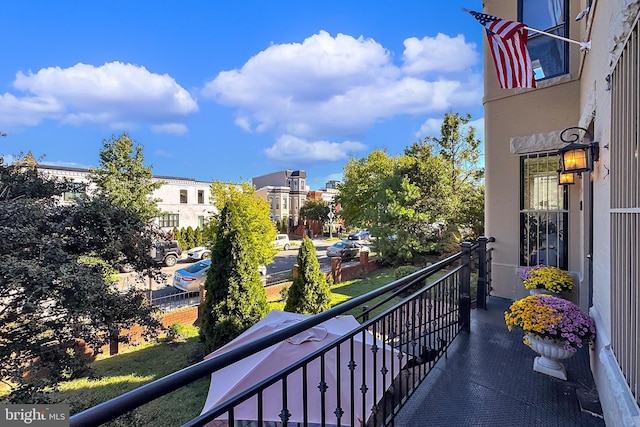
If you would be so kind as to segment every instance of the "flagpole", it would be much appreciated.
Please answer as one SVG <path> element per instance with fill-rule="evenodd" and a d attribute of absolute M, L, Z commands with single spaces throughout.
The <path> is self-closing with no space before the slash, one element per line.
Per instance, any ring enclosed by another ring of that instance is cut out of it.
<path fill-rule="evenodd" d="M 590 50 L 591 46 L 591 42 L 590 41 L 586 42 L 581 42 L 567 38 L 551 33 L 539 30 L 526 26 L 522 28 L 552 37 L 557 39 L 576 44 L 580 45 L 580 49 L 583 50 Z"/>
<path fill-rule="evenodd" d="M 587 51 L 591 49 L 591 41 L 581 42 L 567 38 L 551 33 L 539 30 L 526 26 L 522 27 L 528 30 L 532 31 L 552 37 L 558 39 L 568 42 L 573 43 L 580 45 L 580 51 Z M 460 9 L 464 12 L 471 12 L 471 10 L 464 8 Z"/>

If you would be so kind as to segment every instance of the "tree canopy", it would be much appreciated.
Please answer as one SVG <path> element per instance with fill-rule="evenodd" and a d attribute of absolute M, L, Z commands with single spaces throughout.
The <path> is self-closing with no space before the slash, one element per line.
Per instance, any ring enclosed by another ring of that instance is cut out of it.
<path fill-rule="evenodd" d="M 411 262 L 418 257 L 431 252 L 447 252 L 463 237 L 474 238 L 481 234 L 484 212 L 483 170 L 478 164 L 480 155 L 479 146 L 480 142 L 475 136 L 475 130 L 469 126 L 470 116 L 448 113 L 444 117 L 440 137 L 429 137 L 410 145 L 401 155 L 390 156 L 383 150 L 374 150 L 365 158 L 355 158 L 349 161 L 344 169 L 344 181 L 339 186 L 340 194 L 338 198 L 342 208 L 341 214 L 348 227 L 367 227 L 376 238 L 373 242 L 384 261 L 395 264 Z"/>
<path fill-rule="evenodd" d="M 91 348 L 97 351 L 122 329 L 138 324 L 153 332 L 160 326 L 153 316 L 153 310 L 141 293 L 120 294 L 110 283 L 110 267 L 126 256 L 140 271 L 160 273 L 148 253 L 152 238 L 148 229 L 135 212 L 100 199 L 63 205 L 58 202 L 71 183 L 51 180 L 40 175 L 35 167 L 5 165 L 0 162 L 0 272 L 0 350 L 0 378 L 12 386 L 12 399 L 23 403 L 34 401 L 37 391 L 71 377 L 84 369 L 86 361 L 73 352 L 73 344 L 80 338 Z M 98 262 L 87 262 L 92 259 L 105 260 Z"/>
<path fill-rule="evenodd" d="M 302 207 L 300 208 L 299 215 L 302 218 L 313 220 L 317 220 L 325 222 L 328 221 L 328 216 L 330 209 L 329 204 L 325 201 L 321 199 L 317 200 L 307 199 Z"/>
<path fill-rule="evenodd" d="M 163 182 L 154 180 L 152 173 L 152 167 L 144 165 L 143 147 L 132 140 L 127 134 L 123 133 L 118 139 L 114 137 L 110 140 L 103 140 L 103 146 L 99 154 L 100 160 L 99 168 L 90 168 L 89 179 L 96 184 L 96 191 L 98 196 L 117 206 L 130 209 L 137 213 L 143 222 L 150 223 L 152 219 L 160 214 L 157 204 L 159 200 L 152 197 L 154 191 L 162 186 Z"/>
<path fill-rule="evenodd" d="M 270 218 L 270 207 L 267 201 L 256 196 L 254 187 L 249 183 L 238 184 L 215 181 L 211 185 L 211 202 L 219 213 L 231 202 L 237 208 L 234 214 L 239 220 L 236 226 L 240 228 L 243 234 L 247 236 L 250 244 L 251 258 L 256 260 L 258 265 L 265 265 L 271 263 L 276 252 L 272 244 L 276 237 L 276 229 Z M 210 218 L 205 230 L 204 235 L 211 237 L 217 236 L 217 230 L 221 222 L 221 213 Z"/>

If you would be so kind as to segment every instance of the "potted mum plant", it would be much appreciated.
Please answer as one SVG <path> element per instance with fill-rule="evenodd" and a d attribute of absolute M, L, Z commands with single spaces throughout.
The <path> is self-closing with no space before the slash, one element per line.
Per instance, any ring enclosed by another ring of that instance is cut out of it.
<path fill-rule="evenodd" d="M 505 322 L 510 332 L 515 328 L 522 330 L 525 334 L 523 339 L 524 343 L 541 355 L 534 359 L 533 370 L 565 380 L 567 379 L 566 371 L 560 360 L 570 357 L 586 342 L 594 340 L 596 332 L 594 319 L 571 302 L 558 297 L 547 295 L 532 295 L 514 302 L 505 314 Z"/>
<path fill-rule="evenodd" d="M 523 281 L 525 288 L 529 290 L 531 295 L 542 293 L 551 294 L 559 294 L 563 292 L 571 292 L 573 288 L 574 284 L 572 276 L 567 272 L 560 269 L 554 266 L 550 266 L 538 265 L 539 266 L 525 267 L 519 270 L 520 277 Z"/>

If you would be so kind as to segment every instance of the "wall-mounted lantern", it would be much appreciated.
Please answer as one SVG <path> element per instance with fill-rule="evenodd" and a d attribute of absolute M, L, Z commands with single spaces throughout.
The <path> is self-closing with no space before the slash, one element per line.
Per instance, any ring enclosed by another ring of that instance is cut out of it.
<path fill-rule="evenodd" d="M 575 174 L 572 172 L 566 173 L 561 170 L 558 170 L 558 184 L 561 185 L 571 185 L 575 184 Z"/>
<path fill-rule="evenodd" d="M 593 137 L 588 130 L 580 127 L 570 127 L 562 131 L 560 137 L 563 142 L 568 144 L 557 151 L 560 157 L 561 171 L 562 175 L 567 174 L 580 173 L 585 171 L 589 171 L 593 169 L 593 163 L 599 159 L 599 147 L 597 141 L 593 141 Z M 577 142 L 581 139 L 580 131 L 589 137 L 590 143 Z M 559 176 L 559 180 L 563 177 Z"/>

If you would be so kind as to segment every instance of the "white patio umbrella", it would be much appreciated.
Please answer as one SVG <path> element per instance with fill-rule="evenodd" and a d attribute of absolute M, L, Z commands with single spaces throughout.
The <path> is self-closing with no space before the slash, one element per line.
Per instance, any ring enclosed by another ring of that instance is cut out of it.
<path fill-rule="evenodd" d="M 325 354 L 324 381 L 328 387 L 325 396 L 325 422 L 329 425 L 338 423 L 334 412 L 338 406 L 342 409 L 341 425 L 351 424 L 351 400 L 356 422 L 364 425 L 375 403 L 379 402 L 385 391 L 392 383 L 392 375 L 398 375 L 400 365 L 397 352 L 367 332 L 355 334 L 353 345 L 353 360 L 356 365 L 353 374 L 353 385 L 350 377 L 351 345 L 348 340 L 340 345 L 340 362 L 335 348 Z M 208 396 L 202 412 L 203 414 L 250 387 L 298 361 L 305 356 L 354 330 L 360 325 L 353 316 L 339 316 L 239 361 L 212 374 Z M 277 382 L 263 392 L 263 421 L 281 422 L 280 414 L 285 407 L 290 414 L 289 423 L 300 423 L 304 421 L 303 381 L 301 368 L 287 377 L 287 402 L 283 405 L 282 381 Z M 263 319 L 226 345 L 208 355 L 206 359 L 222 354 L 308 318 L 310 316 L 278 311 L 272 311 Z M 321 382 L 321 360 L 317 358 L 307 365 L 307 420 L 309 424 L 322 423 L 321 393 L 319 386 Z M 258 420 L 258 400 L 255 396 L 234 408 L 234 420 Z M 361 388 L 364 382 L 367 388 L 364 413 Z M 224 414 L 217 420 L 226 420 L 228 415 Z M 374 342 L 379 350 L 371 351 Z M 374 377 L 376 382 L 374 395 Z M 213 422 L 209 425 L 220 425 Z M 340 368 L 338 379 L 338 364 Z M 374 371 L 374 357 L 376 362 Z"/>

